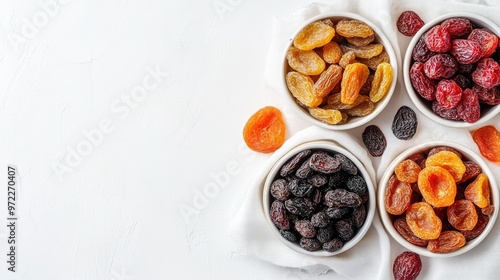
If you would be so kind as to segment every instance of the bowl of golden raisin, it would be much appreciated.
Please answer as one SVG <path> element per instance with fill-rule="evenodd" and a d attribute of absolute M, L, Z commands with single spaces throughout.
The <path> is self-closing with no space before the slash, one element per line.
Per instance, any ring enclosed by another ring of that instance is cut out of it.
<path fill-rule="evenodd" d="M 430 257 L 450 257 L 462 254 L 477 246 L 488 234 L 492 228 L 497 218 L 499 195 L 497 183 L 493 174 L 481 157 L 464 146 L 451 142 L 433 141 L 412 147 L 398 156 L 388 167 L 380 181 L 377 196 L 379 211 L 384 226 L 391 236 L 399 243 L 408 249 L 422 255 Z"/>
<path fill-rule="evenodd" d="M 398 69 L 397 59 L 393 48 L 389 40 L 377 26 L 360 15 L 348 13 L 329 13 L 319 15 L 308 20 L 298 29 L 286 49 L 284 55 L 282 82 L 290 102 L 298 114 L 314 124 L 327 129 L 341 130 L 354 128 L 362 125 L 373 119 L 383 110 L 390 100 L 396 85 Z"/>

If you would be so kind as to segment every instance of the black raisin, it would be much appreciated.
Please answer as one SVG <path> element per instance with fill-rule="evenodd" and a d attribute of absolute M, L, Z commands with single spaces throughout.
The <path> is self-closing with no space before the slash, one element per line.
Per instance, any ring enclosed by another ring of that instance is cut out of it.
<path fill-rule="evenodd" d="M 335 159 L 340 162 L 341 169 L 351 175 L 356 175 L 358 172 L 358 170 L 355 164 L 346 156 L 342 154 L 338 153 L 334 155 L 334 157 Z"/>
<path fill-rule="evenodd" d="M 322 174 L 315 174 L 307 178 L 307 181 L 312 185 L 315 187 L 320 187 L 327 184 L 328 182 L 328 177 Z"/>
<path fill-rule="evenodd" d="M 328 225 L 329 221 L 329 217 L 323 212 L 318 212 L 311 217 L 311 224 L 315 227 L 324 227 Z"/>
<path fill-rule="evenodd" d="M 406 106 L 401 106 L 397 112 L 393 120 L 392 126 L 392 130 L 395 136 L 399 139 L 404 140 L 408 140 L 412 138 L 415 134 L 417 129 L 418 124 L 417 117 L 416 113 L 410 108 Z"/>
<path fill-rule="evenodd" d="M 288 219 L 285 207 L 283 203 L 283 202 L 275 200 L 271 205 L 270 211 L 270 215 L 271 219 L 276 226 L 281 229 L 288 230 L 290 227 L 290 223 Z"/>
<path fill-rule="evenodd" d="M 296 230 L 302 237 L 311 238 L 315 237 L 317 232 L 316 228 L 314 227 L 310 221 L 306 220 L 299 220 L 295 222 L 295 228 Z"/>
<path fill-rule="evenodd" d="M 336 172 L 340 170 L 340 162 L 333 157 L 328 154 L 324 152 L 316 152 L 311 155 L 309 162 L 310 167 L 315 171 L 320 172 L 326 174 L 330 174 Z"/>
<path fill-rule="evenodd" d="M 321 242 L 314 238 L 306 238 L 302 237 L 300 240 L 300 244 L 299 242 L 300 247 L 308 251 L 315 251 L 321 248 L 322 244 Z"/>
<path fill-rule="evenodd" d="M 332 240 L 327 242 L 322 245 L 323 249 L 328 252 L 334 252 L 339 250 L 343 247 L 344 243 L 339 239 L 334 239 Z"/>
<path fill-rule="evenodd" d="M 347 241 L 351 240 L 354 236 L 354 229 L 352 221 L 349 219 L 344 219 L 337 221 L 335 224 L 335 229 L 340 239 L 344 240 L 342 241 Z"/>
<path fill-rule="evenodd" d="M 371 156 L 378 157 L 382 156 L 387 146 L 387 142 L 385 136 L 378 126 L 374 125 L 370 125 L 365 128 L 362 134 L 362 138 L 363 142 Z"/>
<path fill-rule="evenodd" d="M 339 171 L 329 175 L 328 187 L 334 189 L 342 187 L 349 177 L 349 174 L 343 171 Z"/>
<path fill-rule="evenodd" d="M 309 159 L 302 163 L 302 165 L 296 170 L 295 175 L 299 178 L 306 178 L 312 174 L 313 172 L 313 171 L 310 166 L 309 161 L 310 163 L 310 159 Z"/>
<path fill-rule="evenodd" d="M 364 224 L 366 217 L 366 209 L 362 203 L 359 207 L 354 208 L 351 218 L 355 227 L 358 228 L 359 228 Z"/>
<path fill-rule="evenodd" d="M 287 240 L 291 242 L 297 242 L 298 240 L 296 234 L 291 231 L 284 230 L 280 229 L 279 231 L 282 236 Z"/>
<path fill-rule="evenodd" d="M 311 154 L 311 150 L 305 150 L 300 152 L 292 158 L 286 163 L 284 164 L 280 170 L 280 176 L 285 177 L 293 173 L 302 162 Z"/>
<path fill-rule="evenodd" d="M 345 215 L 350 212 L 352 208 L 346 207 L 329 207 L 324 210 L 324 211 L 330 218 L 335 219 L 339 219 L 343 217 Z"/>
<path fill-rule="evenodd" d="M 329 241 L 334 237 L 335 233 L 335 229 L 333 225 L 327 225 L 329 226 L 319 228 L 317 231 L 317 233 L 316 238 L 322 243 L 328 242 Z"/>
<path fill-rule="evenodd" d="M 307 182 L 306 180 L 299 179 L 297 180 L 293 180 L 288 183 L 288 189 L 294 196 L 299 197 L 303 197 L 308 196 L 313 189 L 312 185 Z"/>
<path fill-rule="evenodd" d="M 365 180 L 361 176 L 357 175 L 348 178 L 346 185 L 348 190 L 357 194 L 361 196 L 367 193 L 367 185 Z"/>
<path fill-rule="evenodd" d="M 280 201 L 284 201 L 289 197 L 289 193 L 287 185 L 288 185 L 287 181 L 284 179 L 276 179 L 272 184 L 270 188 L 270 192 L 272 196 L 276 199 Z"/>
<path fill-rule="evenodd" d="M 362 202 L 362 201 L 359 195 L 355 193 L 347 191 L 348 190 L 342 189 L 336 189 L 334 190 L 328 191 L 325 195 L 324 200 L 324 204 L 330 207 L 355 207 L 359 206 Z"/>
<path fill-rule="evenodd" d="M 311 200 L 315 203 L 318 204 L 320 204 L 322 200 L 323 196 L 322 192 L 318 189 L 313 189 L 310 195 Z"/>
<path fill-rule="evenodd" d="M 287 210 L 292 214 L 297 215 L 303 217 L 311 217 L 314 212 L 316 208 L 316 204 L 311 200 L 308 198 L 291 198 L 287 200 L 284 202 L 286 209 Z"/>

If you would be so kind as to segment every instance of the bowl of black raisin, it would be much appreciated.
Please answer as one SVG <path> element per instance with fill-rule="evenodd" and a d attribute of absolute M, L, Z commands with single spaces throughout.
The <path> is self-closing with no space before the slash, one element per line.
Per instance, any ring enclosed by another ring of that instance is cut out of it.
<path fill-rule="evenodd" d="M 269 225 L 279 240 L 292 249 L 303 254 L 315 256 L 331 256 L 339 254 L 351 248 L 361 240 L 368 230 L 372 223 L 375 211 L 375 196 L 374 185 L 365 167 L 353 154 L 336 143 L 328 140 L 318 140 L 301 144 L 286 152 L 272 167 L 265 181 L 263 191 L 263 201 L 264 211 Z"/>

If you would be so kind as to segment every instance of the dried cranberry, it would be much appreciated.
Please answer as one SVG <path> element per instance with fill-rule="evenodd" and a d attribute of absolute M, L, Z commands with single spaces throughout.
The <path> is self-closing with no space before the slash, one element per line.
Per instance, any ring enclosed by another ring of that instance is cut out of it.
<path fill-rule="evenodd" d="M 420 17 L 420 16 L 413 11 L 405 11 L 400 14 L 400 15 L 396 23 L 398 31 L 402 33 L 403 35 L 408 36 L 413 36 L 422 28 L 425 23 L 424 22 Z"/>
<path fill-rule="evenodd" d="M 472 31 L 468 37 L 469 40 L 477 41 L 482 47 L 483 49 L 483 57 L 486 58 L 491 56 L 495 51 L 498 45 L 499 40 L 497 36 L 489 31 L 489 30 L 485 28 L 479 29 L 480 28 L 472 30 Z"/>
<path fill-rule="evenodd" d="M 500 66 L 494 59 L 490 58 L 481 59 L 477 64 L 476 70 L 472 74 L 472 78 L 474 82 L 478 85 L 483 87 L 487 89 L 491 89 L 495 86 L 500 84 Z"/>
<path fill-rule="evenodd" d="M 424 64 L 424 72 L 429 78 L 433 79 L 450 78 L 456 73 L 458 69 L 458 65 L 455 59 L 451 55 L 446 53 L 447 54 L 437 54 L 433 56 L 428 60 Z"/>
<path fill-rule="evenodd" d="M 476 62 L 480 60 L 483 56 L 483 48 L 478 42 L 470 40 L 462 39 L 453 39 L 450 52 L 455 58 L 458 63 L 465 64 L 471 64 Z"/>
<path fill-rule="evenodd" d="M 466 18 L 454 17 L 455 18 L 451 18 L 447 19 L 440 24 L 444 27 L 445 27 L 449 34 L 450 34 L 451 38 L 460 38 L 466 36 L 471 33 L 471 32 L 473 28 L 471 22 L 467 19 Z"/>
<path fill-rule="evenodd" d="M 451 47 L 451 39 L 450 35 L 445 27 L 440 25 L 436 25 L 429 30 L 425 37 L 425 42 L 427 46 L 431 51 L 439 53 L 445 53 L 449 51 Z"/>
<path fill-rule="evenodd" d="M 460 102 L 457 106 L 457 112 L 461 119 L 463 119 L 465 122 L 472 123 L 476 122 L 480 117 L 480 106 L 477 93 L 470 89 L 465 89 L 462 93 L 462 98 Z"/>
<path fill-rule="evenodd" d="M 446 109 L 450 109 L 456 107 L 460 101 L 462 96 L 462 88 L 453 80 L 448 80 L 444 79 L 438 82 L 436 93 L 436 99 L 442 107 Z"/>
<path fill-rule="evenodd" d="M 410 80 L 412 85 L 419 95 L 428 100 L 435 100 L 435 93 L 436 87 L 435 82 L 424 73 L 424 63 L 420 62 L 415 62 L 410 69 Z"/>

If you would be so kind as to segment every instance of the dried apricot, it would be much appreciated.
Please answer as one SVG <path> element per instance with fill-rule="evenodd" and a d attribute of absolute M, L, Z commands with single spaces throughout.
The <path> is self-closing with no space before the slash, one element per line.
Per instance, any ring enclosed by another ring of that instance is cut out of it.
<path fill-rule="evenodd" d="M 442 227 L 442 223 L 438 216 L 435 213 L 431 205 L 425 202 L 418 202 L 410 205 L 406 212 L 406 220 L 412 232 L 418 237 L 425 240 L 432 240 L 438 238 L 441 232 Z"/>
<path fill-rule="evenodd" d="M 421 171 L 421 167 L 411 159 L 406 159 L 398 164 L 395 169 L 394 171 L 398 179 L 398 180 L 409 183 L 414 183 L 418 181 L 418 175 Z"/>
<path fill-rule="evenodd" d="M 445 207 L 450 206 L 454 202 L 457 190 L 456 184 L 454 179 L 452 175 L 445 169 L 439 166 L 427 166 L 426 162 L 426 167 L 419 173 L 418 178 L 418 186 L 425 201 L 435 207 Z"/>
<path fill-rule="evenodd" d="M 455 251 L 459 249 L 465 245 L 466 240 L 463 234 L 457 231 L 443 231 L 436 240 L 430 240 L 426 248 L 431 252 L 436 253 L 447 253 Z"/>
<path fill-rule="evenodd" d="M 343 68 L 337 65 L 332 64 L 323 72 L 321 74 L 318 80 L 314 83 L 313 88 L 313 92 L 318 98 L 322 98 L 328 95 L 333 89 L 342 79 Z"/>
<path fill-rule="evenodd" d="M 347 104 L 353 104 L 359 94 L 360 89 L 366 81 L 370 72 L 368 68 L 365 64 L 359 63 L 353 63 L 348 65 L 347 65 L 343 73 L 343 77 L 341 83 L 341 102 Z"/>
<path fill-rule="evenodd" d="M 339 110 L 331 109 L 313 108 L 309 108 L 309 113 L 315 118 L 326 123 L 331 124 L 339 124 L 344 122 L 347 121 L 347 117 L 342 114 Z"/>
<path fill-rule="evenodd" d="M 323 57 L 324 61 L 330 64 L 334 64 L 339 63 L 340 59 L 341 58 L 343 54 L 341 49 L 337 43 L 333 41 L 332 41 L 323 46 L 322 50 L 323 52 Z"/>
<path fill-rule="evenodd" d="M 303 50 L 309 50 L 326 45 L 334 37 L 335 33 L 334 28 L 321 21 L 316 21 L 309 24 L 300 31 L 295 38 L 293 43 L 296 48 Z"/>
<path fill-rule="evenodd" d="M 452 175 L 455 182 L 457 182 L 461 180 L 466 170 L 466 168 L 461 159 L 453 152 L 444 150 L 437 153 L 433 154 L 426 159 L 426 167 L 431 166 L 439 166 L 445 169 Z"/>
<path fill-rule="evenodd" d="M 244 140 L 247 146 L 251 149 L 258 152 L 267 153 L 273 152 L 280 148 L 285 141 L 286 127 L 280 110 L 271 106 L 266 106 L 252 115 L 244 126 L 243 133 Z"/>
<path fill-rule="evenodd" d="M 459 230 L 472 230 L 476 226 L 478 219 L 478 215 L 475 208 L 474 204 L 468 200 L 463 199 L 461 200 L 456 200 L 452 205 L 447 208 L 447 218 L 449 223 L 455 228 Z"/>
<path fill-rule="evenodd" d="M 491 125 L 487 125 L 476 130 L 472 132 L 472 137 L 474 141 L 478 147 L 482 155 L 489 160 L 493 162 L 500 162 L 500 132 L 495 127 Z"/>
<path fill-rule="evenodd" d="M 385 62 L 378 65 L 374 75 L 370 92 L 369 91 L 370 100 L 375 103 L 382 99 L 388 92 L 392 83 L 393 77 L 393 73 L 392 68 L 390 64 Z"/>
<path fill-rule="evenodd" d="M 476 178 L 476 179 L 467 186 L 464 193 L 466 199 L 472 202 L 480 208 L 484 208 L 490 205 L 490 192 L 489 181 L 487 175 L 481 172 Z"/>
<path fill-rule="evenodd" d="M 326 66 L 324 60 L 313 50 L 306 50 L 308 51 L 301 50 L 293 46 L 288 49 L 286 56 L 289 66 L 295 70 L 303 74 L 308 75 L 317 75 L 321 74 L 324 70 Z"/>
<path fill-rule="evenodd" d="M 375 34 L 373 30 L 370 26 L 363 22 L 358 20 L 352 19 L 344 19 L 340 21 L 339 21 L 336 26 L 336 30 L 338 34 L 344 37 L 360 37 L 365 38 Z"/>
<path fill-rule="evenodd" d="M 386 187 L 384 197 L 384 205 L 387 212 L 394 215 L 399 215 L 404 213 L 410 205 L 411 201 L 412 193 L 412 189 L 410 184 L 406 182 L 399 181 L 395 175 L 392 175 L 389 180 Z"/>
<path fill-rule="evenodd" d="M 286 74 L 286 83 L 288 88 L 292 94 L 298 101 L 300 103 L 308 107 L 317 107 L 322 103 L 322 99 L 317 97 L 313 92 L 313 80 L 308 76 L 294 71 L 292 71 Z"/>

